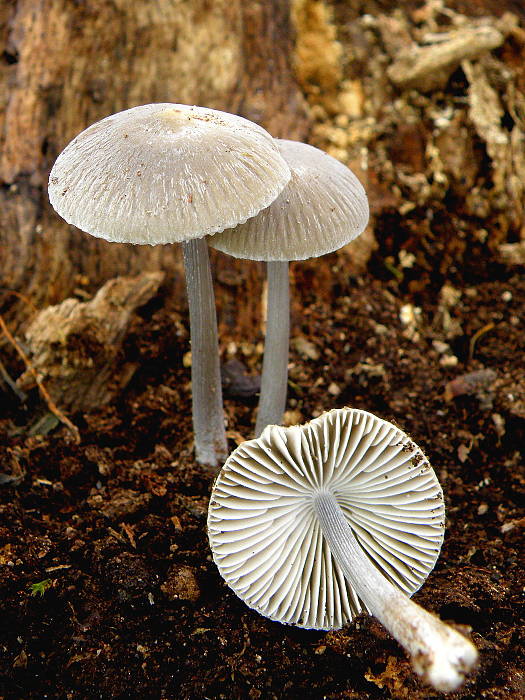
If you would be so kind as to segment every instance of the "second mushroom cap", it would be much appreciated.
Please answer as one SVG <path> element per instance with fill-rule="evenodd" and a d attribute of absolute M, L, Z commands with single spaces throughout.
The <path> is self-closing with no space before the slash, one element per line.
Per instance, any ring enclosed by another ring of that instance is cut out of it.
<path fill-rule="evenodd" d="M 276 139 L 279 151 L 291 169 L 291 179 L 276 199 L 256 216 L 232 229 L 228 229 L 213 237 L 209 242 L 212 247 L 238 258 L 267 261 L 283 261 L 302 260 L 323 255 L 336 250 L 352 241 L 365 229 L 369 218 L 368 200 L 363 187 L 353 172 L 345 165 L 321 150 L 305 143 Z"/>

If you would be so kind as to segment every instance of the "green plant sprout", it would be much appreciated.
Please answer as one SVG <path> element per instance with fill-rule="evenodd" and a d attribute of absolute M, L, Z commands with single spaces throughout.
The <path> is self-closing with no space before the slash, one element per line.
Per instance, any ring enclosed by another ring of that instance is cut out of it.
<path fill-rule="evenodd" d="M 31 593 L 32 596 L 40 595 L 42 598 L 45 593 L 52 585 L 52 580 L 48 578 L 38 582 L 30 585 Z"/>

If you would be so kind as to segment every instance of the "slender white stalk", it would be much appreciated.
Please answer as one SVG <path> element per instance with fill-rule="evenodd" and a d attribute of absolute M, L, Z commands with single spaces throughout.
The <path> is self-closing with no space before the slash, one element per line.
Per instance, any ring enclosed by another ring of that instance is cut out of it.
<path fill-rule="evenodd" d="M 333 556 L 349 582 L 370 611 L 410 654 L 414 670 L 436 689 L 445 692 L 453 691 L 461 685 L 465 676 L 476 664 L 477 652 L 472 643 L 452 628 L 416 604 L 388 581 L 364 553 L 334 496 L 329 491 L 323 491 L 314 496 L 314 506 L 324 534 Z"/>
<path fill-rule="evenodd" d="M 215 467 L 226 458 L 228 453 L 224 422 L 217 325 L 215 303 L 207 243 L 205 239 L 194 239 L 183 243 L 183 249 L 190 320 L 190 331 L 192 362 L 192 401 L 196 459 L 199 463 Z"/>
<path fill-rule="evenodd" d="M 266 333 L 259 407 L 255 430 L 256 438 L 260 435 L 266 426 L 281 423 L 286 404 L 288 373 L 288 363 L 290 324 L 290 307 L 288 261 L 272 261 L 267 263 L 268 292 Z"/>

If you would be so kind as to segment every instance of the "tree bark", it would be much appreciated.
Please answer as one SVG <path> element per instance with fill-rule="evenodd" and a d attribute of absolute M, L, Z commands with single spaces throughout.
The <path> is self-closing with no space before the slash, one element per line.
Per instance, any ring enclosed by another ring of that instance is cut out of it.
<path fill-rule="evenodd" d="M 78 286 L 91 293 L 110 277 L 160 269 L 175 272 L 176 292 L 183 298 L 182 270 L 178 246 L 136 247 L 99 241 L 60 221 L 47 201 L 47 175 L 58 153 L 81 129 L 111 113 L 148 102 L 173 102 L 199 104 L 238 113 L 261 124 L 278 137 L 304 138 L 308 127 L 303 98 L 295 82 L 291 64 L 292 44 L 288 2 L 277 0 L 155 0 L 89 0 L 80 3 L 67 0 L 5 0 L 0 7 L 0 309 L 16 327 L 25 319 L 30 307 L 12 292 L 23 292 L 38 308 L 62 300 Z M 241 263 L 217 255 L 218 274 L 234 275 Z M 242 294 L 255 277 L 253 271 L 241 274 L 234 293 Z M 255 313 L 260 297 L 251 290 Z M 253 315 L 245 308 L 246 323 Z"/>

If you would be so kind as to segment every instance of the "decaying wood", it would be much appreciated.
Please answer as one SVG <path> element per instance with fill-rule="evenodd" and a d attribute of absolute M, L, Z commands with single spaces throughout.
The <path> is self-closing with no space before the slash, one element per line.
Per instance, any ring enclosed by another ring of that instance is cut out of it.
<path fill-rule="evenodd" d="M 383 237 L 381 222 L 395 209 L 402 221 L 420 218 L 421 211 L 441 211 L 452 229 L 466 230 L 486 248 L 506 250 L 519 237 L 525 238 L 525 151 L 524 12 L 512 3 L 502 2 L 498 18 L 478 3 L 445 3 L 428 0 L 414 9 L 402 6 L 382 12 L 376 8 L 367 14 L 346 10 L 338 3 L 334 22 L 346 32 L 345 57 L 349 77 L 340 82 L 334 114 L 332 97 L 325 103 L 321 92 L 311 112 L 315 119 L 309 140 L 357 170 L 362 164 L 377 237 Z M 468 264 L 469 246 L 450 238 L 441 265 L 415 246 L 413 264 L 420 277 L 412 282 L 413 289 L 426 287 L 431 267 L 444 273 L 449 266 Z M 464 206 L 459 222 L 450 215 L 447 201 L 462 201 Z M 414 223 L 414 241 L 434 225 L 420 220 Z M 408 261 L 391 256 L 384 263 L 403 269 Z M 486 37 L 496 38 L 503 43 L 493 50 Z M 476 57 L 467 58 L 471 49 L 476 51 Z M 512 253 L 516 258 L 520 251 L 516 246 Z M 467 16 L 469 6 L 475 17 Z M 471 231 L 475 220 L 477 231 Z"/>
<path fill-rule="evenodd" d="M 39 313 L 27 328 L 26 337 L 29 359 L 35 371 L 25 371 L 16 384 L 23 390 L 28 390 L 34 385 L 36 372 L 54 401 L 66 411 L 85 411 L 105 404 L 112 400 L 130 380 L 138 366 L 134 363 L 122 364 L 122 344 L 135 311 L 149 301 L 156 293 L 164 277 L 163 272 L 149 272 L 133 278 L 120 277 L 107 282 L 89 302 L 82 302 L 70 297 L 57 306 L 50 306 Z"/>

